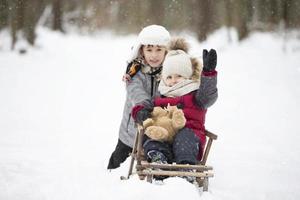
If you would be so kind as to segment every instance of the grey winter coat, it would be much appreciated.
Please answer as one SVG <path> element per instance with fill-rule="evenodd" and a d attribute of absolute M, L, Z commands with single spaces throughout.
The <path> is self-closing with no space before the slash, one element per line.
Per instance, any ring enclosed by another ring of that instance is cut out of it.
<path fill-rule="evenodd" d="M 144 72 L 143 68 L 135 75 L 129 83 L 127 83 L 126 90 L 127 92 L 125 105 L 123 111 L 123 115 L 121 123 L 119 130 L 119 139 L 125 144 L 131 147 L 133 147 L 134 140 L 136 132 L 137 131 L 135 125 L 134 120 L 131 115 L 131 111 L 134 106 L 138 104 L 151 104 L 152 98 L 157 95 L 157 90 L 159 82 L 157 76 L 153 76 Z"/>

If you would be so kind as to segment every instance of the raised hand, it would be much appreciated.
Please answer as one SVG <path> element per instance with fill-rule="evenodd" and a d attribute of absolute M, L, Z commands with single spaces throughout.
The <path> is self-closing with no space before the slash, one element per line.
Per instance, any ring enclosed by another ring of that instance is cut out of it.
<path fill-rule="evenodd" d="M 216 69 L 217 61 L 217 55 L 216 50 L 212 49 L 211 48 L 209 52 L 208 53 L 207 49 L 204 49 L 203 52 L 203 71 L 206 72 L 211 72 L 215 70 Z"/>

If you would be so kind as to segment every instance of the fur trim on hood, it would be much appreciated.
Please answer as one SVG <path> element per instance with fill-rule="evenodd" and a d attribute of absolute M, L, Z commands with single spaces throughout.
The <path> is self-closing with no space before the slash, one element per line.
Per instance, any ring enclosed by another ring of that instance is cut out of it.
<path fill-rule="evenodd" d="M 187 41 L 183 38 L 177 37 L 176 38 L 172 38 L 168 45 L 168 50 L 181 50 L 187 53 L 188 53 L 189 49 L 189 45 Z M 193 73 L 191 79 L 194 80 L 199 80 L 200 82 L 202 70 L 203 67 L 201 62 L 196 58 L 190 57 L 191 61 L 193 70 Z"/>

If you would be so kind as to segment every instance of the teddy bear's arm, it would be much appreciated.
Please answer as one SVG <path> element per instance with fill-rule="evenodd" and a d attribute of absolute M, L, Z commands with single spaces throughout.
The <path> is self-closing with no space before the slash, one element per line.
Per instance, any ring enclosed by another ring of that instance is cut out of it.
<path fill-rule="evenodd" d="M 161 141 L 165 141 L 168 137 L 168 132 L 165 128 L 158 126 L 150 126 L 145 130 L 145 134 L 149 137 L 154 140 Z"/>
<path fill-rule="evenodd" d="M 148 127 L 153 125 L 154 124 L 154 120 L 151 118 L 147 118 L 143 123 L 143 127 L 146 129 Z"/>
<path fill-rule="evenodd" d="M 182 128 L 184 127 L 186 123 L 186 119 L 182 110 L 176 110 L 173 112 L 172 119 L 172 124 L 175 130 L 176 128 L 177 130 Z"/>

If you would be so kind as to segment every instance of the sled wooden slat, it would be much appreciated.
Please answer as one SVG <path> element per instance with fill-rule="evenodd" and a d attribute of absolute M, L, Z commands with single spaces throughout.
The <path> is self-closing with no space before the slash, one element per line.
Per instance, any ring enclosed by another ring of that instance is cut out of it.
<path fill-rule="evenodd" d="M 150 163 L 142 160 L 141 165 L 137 165 L 137 168 L 142 168 L 140 169 L 147 168 L 152 168 L 169 169 L 193 169 L 201 171 L 206 171 L 211 170 L 214 168 L 210 166 L 200 165 L 192 165 L 174 164 L 164 164 Z"/>
<path fill-rule="evenodd" d="M 213 177 L 213 173 L 207 172 L 188 172 L 178 171 L 174 171 L 156 170 L 146 169 L 139 172 L 138 173 L 138 174 L 145 175 L 168 176 L 190 176 L 202 178 L 209 177 Z"/>

